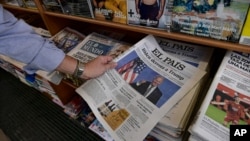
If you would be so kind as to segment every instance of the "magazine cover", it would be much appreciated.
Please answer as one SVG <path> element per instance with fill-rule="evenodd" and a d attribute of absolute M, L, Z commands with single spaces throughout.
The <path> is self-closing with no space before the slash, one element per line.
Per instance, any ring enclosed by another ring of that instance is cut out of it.
<path fill-rule="evenodd" d="M 61 6 L 58 0 L 42 0 L 44 6 L 46 10 L 47 11 L 59 13 L 63 13 Z"/>
<path fill-rule="evenodd" d="M 70 0 L 42 0 L 44 6 L 47 11 L 55 12 L 60 13 L 71 15 L 84 17 L 89 18 L 94 18 L 93 8 L 91 2 L 91 0 L 76 0 L 78 1 Z"/>
<path fill-rule="evenodd" d="M 206 73 L 206 72 L 166 53 L 161 49 L 152 35 L 148 35 L 114 60 L 117 63 L 117 67 L 108 71 L 103 75 L 97 78 L 88 81 L 75 90 L 76 92 L 83 97 L 88 104 L 99 121 L 110 134 L 114 140 L 121 140 L 125 141 L 138 140 L 143 140 L 162 117 L 181 99 L 196 85 Z"/>
<path fill-rule="evenodd" d="M 37 9 L 37 7 L 34 1 L 35 0 L 22 0 L 24 4 L 24 5 L 26 8 Z"/>
<path fill-rule="evenodd" d="M 250 54 L 232 51 L 227 51 L 227 52 L 216 74 L 198 113 L 190 127 L 189 130 L 192 135 L 197 136 L 205 140 L 218 141 L 228 141 L 230 136 L 229 133 L 229 129 L 230 125 L 250 125 L 248 114 L 249 116 L 250 98 L 250 68 L 249 70 L 250 62 Z"/>
<path fill-rule="evenodd" d="M 245 45 L 249 45 L 250 47 L 250 31 L 249 33 L 250 29 L 250 8 L 248 12 L 247 18 L 243 27 L 243 29 L 240 39 L 239 43 Z"/>
<path fill-rule="evenodd" d="M 49 39 L 52 40 L 58 48 L 62 50 L 66 53 L 67 53 L 74 48 L 82 41 L 83 41 L 86 36 L 85 35 L 81 33 L 76 30 L 69 27 L 66 27 L 60 31 Z"/>
<path fill-rule="evenodd" d="M 199 36 L 206 37 L 233 42 L 238 42 L 241 34 L 242 28 L 245 22 L 249 6 L 249 0 L 219 0 L 206 1 L 208 0 L 194 0 L 188 1 L 176 0 L 173 5 L 174 5 L 172 16 L 172 22 L 171 31 L 176 32 L 184 33 Z"/>
<path fill-rule="evenodd" d="M 90 18 L 94 18 L 93 8 L 92 7 L 91 0 L 76 0 L 78 1 L 70 0 L 57 0 L 62 10 L 62 13 L 75 16 L 78 16 Z"/>
<path fill-rule="evenodd" d="M 172 19 L 173 5 L 174 0 L 166 0 L 166 4 L 165 9 L 163 14 L 164 18 L 163 22 L 167 31 L 170 32 L 171 31 Z"/>
<path fill-rule="evenodd" d="M 125 24 L 127 23 L 127 0 L 92 0 L 92 5 L 94 9 L 94 11 L 95 19 L 99 20 L 110 21 Z"/>
<path fill-rule="evenodd" d="M 128 0 L 127 3 L 127 23 L 130 25 L 134 25 L 147 27 L 157 29 L 162 29 L 166 30 L 170 25 L 171 23 L 171 19 L 173 4 L 173 0 L 158 0 L 160 1 L 154 0 L 149 0 L 151 1 L 145 0 Z"/>

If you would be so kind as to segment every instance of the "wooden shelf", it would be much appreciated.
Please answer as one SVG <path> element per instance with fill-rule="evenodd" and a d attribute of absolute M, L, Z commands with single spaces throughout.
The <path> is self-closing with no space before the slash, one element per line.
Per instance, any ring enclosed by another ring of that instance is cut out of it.
<path fill-rule="evenodd" d="M 16 10 L 26 12 L 35 13 L 39 14 L 39 11 L 36 9 L 34 9 L 22 7 L 11 5 L 6 4 L 2 4 L 4 8 L 11 10 Z"/>
<path fill-rule="evenodd" d="M 231 50 L 239 51 L 243 52 L 250 53 L 250 46 L 244 45 L 243 45 L 236 43 L 219 40 L 203 37 L 199 37 L 197 36 L 179 33 L 168 32 L 164 30 L 153 29 L 151 28 L 147 28 L 136 26 L 128 25 L 117 23 L 106 21 L 101 21 L 93 19 L 80 17 L 68 15 L 66 15 L 58 13 L 49 12 L 45 12 L 46 15 L 63 18 L 66 19 L 74 20 L 76 21 L 89 23 L 97 25 L 105 26 L 114 28 L 132 31 L 140 33 L 151 34 L 162 37 L 166 38 L 171 39 L 188 42 L 190 43 L 201 44 L 199 45 L 209 46 L 217 48 L 221 48 Z"/>

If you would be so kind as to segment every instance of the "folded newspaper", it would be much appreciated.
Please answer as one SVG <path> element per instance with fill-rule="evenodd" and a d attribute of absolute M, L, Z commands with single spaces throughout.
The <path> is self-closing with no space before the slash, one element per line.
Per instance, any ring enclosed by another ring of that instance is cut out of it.
<path fill-rule="evenodd" d="M 76 92 L 83 97 L 90 107 L 97 118 L 103 126 L 110 134 L 115 141 L 129 141 L 134 140 L 139 141 L 144 139 L 152 129 L 165 114 L 190 91 L 205 74 L 206 72 L 195 67 L 183 61 L 168 54 L 161 49 L 152 35 L 148 35 L 125 52 L 114 60 L 118 63 L 117 67 L 108 71 L 103 75 L 97 78 L 88 81 L 75 90 Z"/>
<path fill-rule="evenodd" d="M 66 54 L 73 57 L 85 63 L 88 62 L 93 59 L 100 55 L 109 55 L 114 57 L 114 58 L 120 55 L 120 54 L 116 53 L 119 52 L 116 50 L 122 51 L 122 52 L 126 50 L 131 46 L 130 44 L 114 39 L 104 35 L 97 33 L 93 32 L 90 34 L 75 48 Z"/>
<path fill-rule="evenodd" d="M 249 109 L 250 105 L 250 54 L 237 52 L 233 51 L 227 51 L 209 89 L 205 98 L 199 110 L 195 119 L 189 128 L 189 131 L 192 135 L 190 140 L 199 140 L 197 139 L 216 141 L 229 141 L 229 125 L 245 125 L 250 124 L 250 113 Z"/>
<path fill-rule="evenodd" d="M 210 47 L 205 46 L 201 46 L 177 41 L 169 40 L 164 38 L 156 37 L 156 39 L 163 50 L 174 56 L 179 58 L 184 61 L 194 66 L 206 71 L 208 70 L 210 59 L 211 61 L 212 54 L 214 49 Z M 158 125 L 159 125 L 171 128 L 175 130 L 179 130 L 177 129 L 183 130 L 187 120 L 188 116 L 190 116 L 192 110 L 191 106 L 196 104 L 195 103 L 195 97 L 197 97 L 200 92 L 199 91 L 199 86 L 200 88 L 202 82 L 200 82 L 179 102 L 160 120 Z"/>

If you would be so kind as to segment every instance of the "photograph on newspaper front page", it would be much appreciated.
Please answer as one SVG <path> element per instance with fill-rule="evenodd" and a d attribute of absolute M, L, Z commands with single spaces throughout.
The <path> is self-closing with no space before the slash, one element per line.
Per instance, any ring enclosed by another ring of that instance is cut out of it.
<path fill-rule="evenodd" d="M 134 51 L 119 61 L 117 66 L 116 69 L 126 82 L 130 84 L 134 89 L 142 95 L 146 97 L 147 99 L 158 107 L 160 107 L 181 87 L 166 79 L 157 72 L 153 70 L 144 63 L 138 56 L 135 51 Z"/>
<path fill-rule="evenodd" d="M 207 109 L 206 114 L 207 116 L 216 121 L 222 125 L 228 128 L 229 128 L 230 124 L 234 125 L 238 125 L 238 124 L 242 125 L 247 123 L 248 118 L 245 112 L 247 112 L 244 107 L 249 108 L 250 104 L 248 100 L 250 99 L 250 97 L 242 94 L 220 83 L 217 86 L 210 104 Z"/>

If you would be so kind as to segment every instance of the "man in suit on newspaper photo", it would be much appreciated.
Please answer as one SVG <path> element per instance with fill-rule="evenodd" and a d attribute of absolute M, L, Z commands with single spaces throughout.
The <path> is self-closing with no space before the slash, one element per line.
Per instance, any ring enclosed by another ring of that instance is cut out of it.
<path fill-rule="evenodd" d="M 135 83 L 131 83 L 131 86 L 135 89 L 141 94 L 144 96 L 150 101 L 154 104 L 156 104 L 161 97 L 162 96 L 162 92 L 161 91 L 158 87 L 164 80 L 164 77 L 163 77 L 159 75 L 158 75 L 156 76 L 155 76 L 153 80 L 151 81 L 153 82 L 145 81 L 140 81 Z"/>

